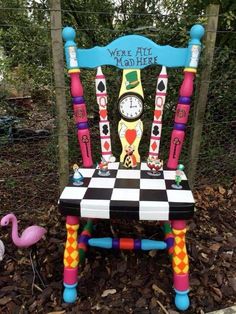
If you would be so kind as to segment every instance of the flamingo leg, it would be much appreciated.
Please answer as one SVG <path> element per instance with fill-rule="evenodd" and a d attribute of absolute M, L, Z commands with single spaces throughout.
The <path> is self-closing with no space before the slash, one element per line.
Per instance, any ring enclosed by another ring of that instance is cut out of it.
<path fill-rule="evenodd" d="M 33 294 L 34 287 L 36 276 L 37 276 L 43 287 L 44 288 L 45 288 L 45 284 L 40 273 L 40 267 L 38 261 L 37 247 L 35 244 L 30 251 L 30 257 L 31 265 L 33 273 L 32 287 L 31 289 Z"/>

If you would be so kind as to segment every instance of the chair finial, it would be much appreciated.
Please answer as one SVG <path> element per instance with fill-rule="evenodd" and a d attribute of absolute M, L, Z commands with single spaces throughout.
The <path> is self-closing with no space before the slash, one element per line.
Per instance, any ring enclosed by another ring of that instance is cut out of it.
<path fill-rule="evenodd" d="M 190 36 L 192 40 L 195 40 L 200 41 L 200 40 L 203 36 L 205 32 L 205 30 L 203 26 L 199 24 L 195 24 L 194 27 L 193 25 L 190 31 Z"/>
<path fill-rule="evenodd" d="M 65 27 L 62 32 L 62 36 L 65 42 L 66 41 L 74 41 L 76 36 L 76 34 L 75 30 L 71 27 Z"/>

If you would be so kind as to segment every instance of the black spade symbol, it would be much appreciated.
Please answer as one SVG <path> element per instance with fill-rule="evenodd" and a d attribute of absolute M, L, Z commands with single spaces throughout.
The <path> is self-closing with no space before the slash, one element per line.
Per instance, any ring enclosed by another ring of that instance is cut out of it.
<path fill-rule="evenodd" d="M 158 89 L 159 91 L 163 91 L 165 88 L 165 84 L 163 83 L 163 79 L 158 85 Z"/>
<path fill-rule="evenodd" d="M 101 81 L 100 81 L 97 88 L 98 88 L 98 89 L 101 93 L 105 90 L 105 86 L 103 82 Z"/>
<path fill-rule="evenodd" d="M 103 134 L 107 135 L 109 131 L 108 128 L 108 126 L 107 125 L 103 125 Z"/>
<path fill-rule="evenodd" d="M 153 131 L 153 133 L 156 137 L 159 133 L 159 127 L 158 126 L 154 126 Z"/>

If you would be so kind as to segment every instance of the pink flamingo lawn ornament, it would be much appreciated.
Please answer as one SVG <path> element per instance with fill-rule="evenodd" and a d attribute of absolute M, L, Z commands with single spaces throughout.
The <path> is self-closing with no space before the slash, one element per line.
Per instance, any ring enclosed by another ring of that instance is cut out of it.
<path fill-rule="evenodd" d="M 35 244 L 42 239 L 46 232 L 46 229 L 42 227 L 35 225 L 29 227 L 25 229 L 22 233 L 20 237 L 19 238 L 18 231 L 18 224 L 17 219 L 15 215 L 11 213 L 4 216 L 1 220 L 1 226 L 6 226 L 10 224 L 8 223 L 12 223 L 12 240 L 15 245 L 20 248 L 27 248 L 32 246 L 32 250 L 30 252 L 30 259 L 32 267 L 33 273 L 32 289 L 32 293 L 34 292 L 33 291 L 36 273 L 44 288 L 45 286 L 44 282 L 42 279 L 37 268 L 38 267 L 39 268 L 37 257 L 36 245 Z M 33 248 L 35 253 L 36 267 L 35 266 L 33 261 L 32 252 Z"/>
<path fill-rule="evenodd" d="M 42 227 L 34 225 L 27 228 L 23 231 L 21 237 L 19 237 L 18 232 L 18 223 L 15 215 L 11 213 L 5 216 L 1 219 L 1 226 L 5 226 L 9 225 L 10 221 L 12 224 L 12 240 L 15 245 L 20 248 L 26 248 L 31 246 L 35 244 L 43 237 L 46 232 L 46 229 Z"/>

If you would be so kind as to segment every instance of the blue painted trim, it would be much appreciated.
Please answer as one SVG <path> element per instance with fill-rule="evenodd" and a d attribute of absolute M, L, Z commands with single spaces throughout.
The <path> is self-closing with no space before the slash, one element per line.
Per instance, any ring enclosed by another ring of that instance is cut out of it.
<path fill-rule="evenodd" d="M 203 36 L 205 32 L 205 30 L 203 26 L 199 24 L 193 25 L 190 31 L 190 41 L 189 41 L 187 57 L 185 67 L 190 68 L 194 68 L 195 70 L 198 66 L 199 56 L 200 58 L 201 46 L 202 46 L 201 41 L 200 41 Z"/>
<path fill-rule="evenodd" d="M 74 303 L 76 301 L 77 295 L 77 288 L 76 290 L 77 283 L 73 285 L 69 285 L 64 283 L 64 287 L 65 287 L 63 294 L 63 298 L 64 302 L 69 303 Z"/>
<path fill-rule="evenodd" d="M 159 241 L 144 239 L 142 239 L 141 242 L 141 249 L 144 250 L 153 250 L 158 249 L 160 250 L 165 249 L 167 248 L 167 244 L 163 241 Z"/>
<path fill-rule="evenodd" d="M 106 46 L 102 47 L 96 47 L 89 49 L 77 49 L 75 41 L 76 34 L 74 29 L 70 27 L 65 27 L 62 32 L 62 36 L 65 42 L 64 46 L 65 50 L 66 60 L 68 69 L 88 68 L 95 68 L 104 65 L 110 65 L 115 66 L 121 69 L 126 69 L 133 68 L 142 69 L 148 66 L 157 64 L 166 66 L 167 67 L 186 67 L 197 68 L 201 47 L 200 39 L 205 33 L 203 26 L 197 24 L 192 27 L 190 31 L 190 40 L 187 48 L 176 48 L 169 46 L 161 46 L 149 39 L 143 36 L 137 35 L 128 35 L 116 39 Z M 194 53 L 198 55 L 195 59 L 198 59 L 194 61 Z"/>
<path fill-rule="evenodd" d="M 108 237 L 106 238 L 91 238 L 88 240 L 88 244 L 91 246 L 93 246 L 103 248 L 111 249 L 112 247 L 112 238 Z"/>
<path fill-rule="evenodd" d="M 123 69 L 133 68 L 138 69 L 142 69 L 150 65 L 156 65 L 154 64 L 164 65 L 168 67 L 182 67 L 185 65 L 188 52 L 188 48 L 176 48 L 169 46 L 162 46 L 158 45 L 151 40 L 143 36 L 137 35 L 128 35 L 116 39 L 106 46 L 102 47 L 98 46 L 90 49 L 77 49 L 77 57 L 80 68 L 93 68 L 104 65 L 111 65 Z"/>
<path fill-rule="evenodd" d="M 65 27 L 62 32 L 62 36 L 65 42 L 64 48 L 65 52 L 66 59 L 67 69 L 78 69 L 77 49 L 77 46 L 74 40 L 75 40 L 76 34 L 75 30 L 71 27 Z"/>
<path fill-rule="evenodd" d="M 175 303 L 176 307 L 180 310 L 183 311 L 187 310 L 190 304 L 189 298 L 188 294 L 189 290 L 183 291 L 179 291 L 175 289 L 174 289 L 176 293 L 175 299 Z"/>

